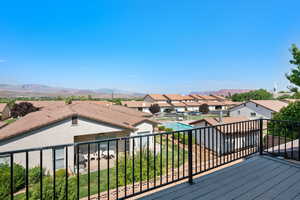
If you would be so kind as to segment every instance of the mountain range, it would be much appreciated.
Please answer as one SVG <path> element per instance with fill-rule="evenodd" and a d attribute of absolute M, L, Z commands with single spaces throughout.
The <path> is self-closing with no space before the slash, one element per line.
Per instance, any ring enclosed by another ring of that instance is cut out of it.
<path fill-rule="evenodd" d="M 113 96 L 117 98 L 126 98 L 141 97 L 145 94 L 123 90 L 106 88 L 92 89 L 76 89 L 72 88 L 54 87 L 45 85 L 37 84 L 24 84 L 20 85 L 4 84 L 0 84 L 0 97 L 45 97 L 45 96 L 49 97 L 62 96 L 62 97 L 69 96 L 84 96 L 91 95 L 96 98 L 111 98 L 113 94 Z"/>
<path fill-rule="evenodd" d="M 128 91 L 124 90 L 107 88 L 93 89 L 79 89 L 59 87 L 54 87 L 46 85 L 36 84 L 24 84 L 20 85 L 4 84 L 0 84 L 0 97 L 53 97 L 60 96 L 64 97 L 69 96 L 85 96 L 90 95 L 95 98 L 111 98 L 112 94 L 115 98 L 137 98 L 142 97 L 146 94 L 141 93 Z M 207 95 L 211 94 L 216 95 L 227 96 L 230 94 L 232 95 L 236 93 L 240 93 L 252 91 L 249 89 L 221 89 L 216 91 L 206 91 L 192 92 L 189 94 L 200 94 Z"/>

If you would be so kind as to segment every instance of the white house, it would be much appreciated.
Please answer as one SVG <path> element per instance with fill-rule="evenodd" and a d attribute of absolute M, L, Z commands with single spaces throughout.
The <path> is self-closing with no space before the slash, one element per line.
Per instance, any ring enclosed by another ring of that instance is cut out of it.
<path fill-rule="evenodd" d="M 199 112 L 199 108 L 201 104 L 198 102 L 184 102 L 184 103 L 186 106 L 187 111 L 194 111 Z"/>
<path fill-rule="evenodd" d="M 144 101 L 122 101 L 121 103 L 122 105 L 127 107 L 130 108 L 134 109 L 138 111 L 149 113 L 151 113 L 149 109 L 151 107 L 152 103 Z"/>
<path fill-rule="evenodd" d="M 137 135 L 145 135 L 153 133 L 154 129 L 158 123 L 149 118 L 149 114 L 140 112 L 123 106 L 113 105 L 100 105 L 89 102 L 76 102 L 69 105 L 46 107 L 35 112 L 30 113 L 14 122 L 0 129 L 0 152 L 12 151 L 24 149 L 76 143 L 128 136 Z M 43 166 L 48 169 L 52 169 L 54 161 L 53 149 L 43 151 Z M 57 169 L 65 167 L 65 153 L 66 149 L 60 148 L 55 148 L 56 157 L 55 162 Z M 69 170 L 73 172 L 74 168 L 75 160 L 77 150 L 72 146 L 68 149 L 69 157 L 68 155 Z M 29 154 L 29 166 L 31 167 L 39 165 L 39 150 Z M 124 140 L 118 142 L 118 149 L 120 152 L 125 151 L 125 144 L 128 151 L 132 151 L 132 140 L 125 142 Z M 25 158 L 24 154 L 15 154 L 14 158 L 14 162 L 25 165 Z M 83 154 L 87 152 L 88 145 L 80 145 L 79 152 Z M 115 152 L 116 146 L 116 141 L 110 142 L 109 149 Z M 104 142 L 100 144 L 100 149 L 104 151 L 108 149 L 108 144 Z M 96 151 L 97 145 L 90 145 L 91 153 Z M 153 145 L 153 138 L 150 136 L 150 149 Z M 2 158 L 3 163 L 7 158 Z M 134 145 L 138 145 L 137 141 Z"/>
<path fill-rule="evenodd" d="M 258 124 L 247 122 L 248 119 L 245 117 L 224 117 L 219 118 L 207 118 L 189 123 L 196 128 L 202 128 L 197 130 L 196 131 L 196 140 L 198 144 L 200 144 L 213 151 L 218 155 L 228 154 L 245 148 L 251 147 L 257 144 L 258 140 L 259 134 Z"/>
<path fill-rule="evenodd" d="M 281 108 L 282 108 L 288 105 L 288 103 L 282 101 L 276 100 L 250 100 L 250 101 L 240 104 L 229 109 L 229 115 L 233 117 L 243 116 L 252 119 L 263 118 L 267 119 L 271 119 L 274 113 L 279 112 Z"/>

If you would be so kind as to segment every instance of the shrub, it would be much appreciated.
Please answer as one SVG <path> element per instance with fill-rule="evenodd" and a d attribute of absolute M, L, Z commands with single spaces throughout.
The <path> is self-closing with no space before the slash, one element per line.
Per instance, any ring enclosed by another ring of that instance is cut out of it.
<path fill-rule="evenodd" d="M 65 104 L 67 105 L 72 104 L 72 97 L 69 97 L 65 99 Z"/>
<path fill-rule="evenodd" d="M 40 167 L 38 166 L 36 167 L 34 167 L 29 170 L 29 183 L 32 184 L 38 183 L 40 180 Z M 42 170 L 43 177 L 45 174 L 46 169 L 44 167 Z"/>
<path fill-rule="evenodd" d="M 142 181 L 147 180 L 147 168 L 149 167 L 149 179 L 152 179 L 154 176 L 154 154 L 151 152 L 149 152 L 149 166 L 147 164 L 147 151 L 143 150 L 142 152 L 137 151 L 135 154 L 134 159 L 134 169 L 133 166 L 133 160 L 132 156 L 128 156 L 126 162 L 126 172 L 127 184 L 132 183 L 134 178 L 135 183 L 141 180 L 142 179 Z M 125 185 L 125 179 L 124 181 L 125 173 L 125 157 L 123 156 L 121 157 L 120 157 L 118 162 L 119 170 L 118 176 L 119 186 L 121 186 Z M 156 167 L 156 175 L 159 176 L 161 172 L 163 175 L 165 171 L 165 161 L 162 161 L 163 164 L 162 168 L 158 167 Z M 160 155 L 156 155 L 156 166 L 159 166 L 160 162 Z M 140 170 L 142 166 L 142 177 L 140 175 Z M 140 162 L 140 159 L 142 159 L 142 162 Z M 133 174 L 133 170 L 134 172 L 134 177 Z"/>
<path fill-rule="evenodd" d="M 165 128 L 165 131 L 168 132 L 172 132 L 174 130 L 171 128 Z"/>
<path fill-rule="evenodd" d="M 179 143 L 184 144 L 188 144 L 188 135 L 187 133 L 185 134 L 182 132 L 178 133 L 175 133 L 174 135 L 174 139 L 177 140 L 179 139 Z M 194 134 L 192 137 L 192 143 L 194 144 L 196 143 L 196 139 Z"/>
<path fill-rule="evenodd" d="M 159 131 L 163 131 L 167 128 L 164 126 L 159 126 L 158 129 Z"/>
<path fill-rule="evenodd" d="M 160 106 L 157 104 L 152 104 L 149 109 L 152 114 L 154 114 L 160 112 Z"/>
<path fill-rule="evenodd" d="M 268 124 L 269 134 L 272 134 L 278 136 L 285 137 L 292 139 L 297 139 L 299 136 L 299 126 L 295 126 L 295 122 L 299 122 L 300 120 L 300 102 L 294 102 L 283 108 L 277 113 L 274 114 L 273 119 L 276 120 L 282 120 L 287 122 L 270 121 Z M 292 121 L 290 122 L 287 121 Z"/>
<path fill-rule="evenodd" d="M 33 112 L 38 111 L 38 108 L 34 107 L 32 103 L 26 102 L 22 102 L 18 104 L 14 104 L 12 107 L 11 111 L 11 115 L 13 118 L 22 117 L 28 114 L 29 113 Z"/>
<path fill-rule="evenodd" d="M 7 199 L 10 194 L 10 165 L 6 164 L 0 164 L 0 199 Z M 25 169 L 21 165 L 14 163 L 13 166 L 13 190 L 15 192 L 25 187 Z"/>
<path fill-rule="evenodd" d="M 43 180 L 43 199 L 47 200 L 54 199 L 61 200 L 66 199 L 65 182 L 65 172 L 63 173 L 64 170 L 60 170 L 56 172 L 55 193 L 55 198 L 53 198 L 53 177 L 49 176 L 45 177 Z M 77 181 L 76 177 L 72 177 L 68 179 L 68 199 L 76 199 L 77 196 L 76 191 L 77 191 L 76 187 Z M 40 199 L 40 185 L 39 183 L 34 185 L 30 193 L 30 199 Z"/>
<path fill-rule="evenodd" d="M 206 114 L 210 111 L 209 110 L 208 104 L 202 104 L 199 108 L 199 112 L 204 113 L 202 114 Z"/>

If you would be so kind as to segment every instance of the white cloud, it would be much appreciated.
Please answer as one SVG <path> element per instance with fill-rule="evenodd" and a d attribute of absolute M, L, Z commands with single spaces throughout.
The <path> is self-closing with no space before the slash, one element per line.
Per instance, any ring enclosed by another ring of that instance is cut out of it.
<path fill-rule="evenodd" d="M 0 59 L 0 63 L 3 63 L 8 62 L 6 60 L 2 59 Z"/>

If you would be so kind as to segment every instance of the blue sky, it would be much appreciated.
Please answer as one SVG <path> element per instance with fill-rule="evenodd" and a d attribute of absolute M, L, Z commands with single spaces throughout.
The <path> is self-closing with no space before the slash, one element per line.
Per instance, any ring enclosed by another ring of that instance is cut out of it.
<path fill-rule="evenodd" d="M 289 48 L 292 43 L 300 45 L 300 0 L 287 1 L 275 0 L 254 0 L 248 1 L 236 0 L 202 1 L 196 0 L 192 1 L 160 0 L 143 1 L 137 0 L 127 1 L 122 0 L 58 1 L 54 0 L 48 1 L 15 1 L 1 1 L 0 12 L 0 82 L 16 84 L 33 83 L 76 88 L 117 88 L 131 91 L 144 92 L 186 93 L 190 91 L 211 90 L 226 88 L 264 88 L 271 89 L 275 81 L 280 89 L 285 89 L 288 83 L 283 76 L 292 66 L 287 62 L 290 58 Z"/>

